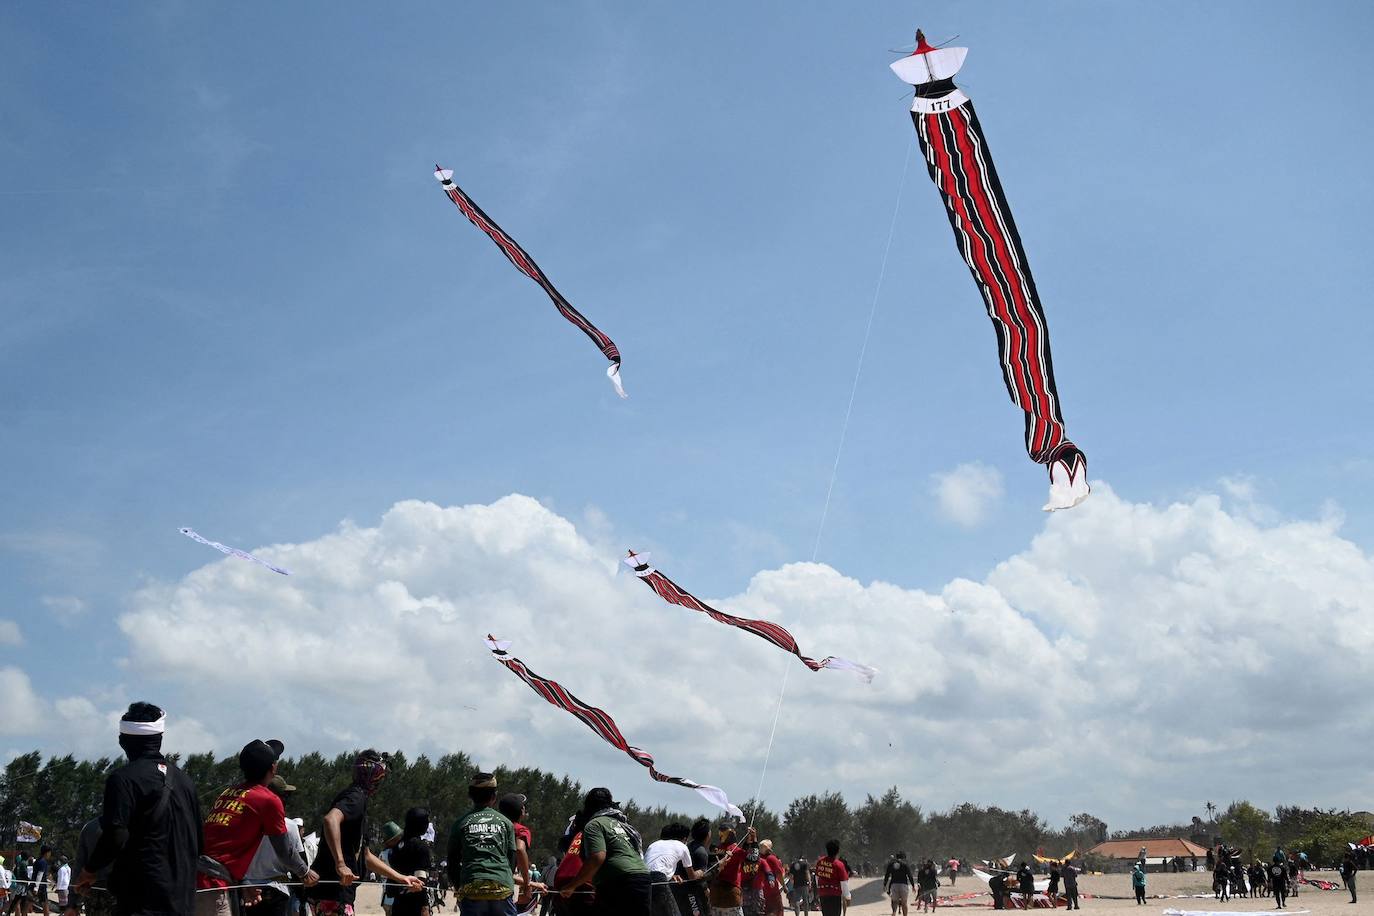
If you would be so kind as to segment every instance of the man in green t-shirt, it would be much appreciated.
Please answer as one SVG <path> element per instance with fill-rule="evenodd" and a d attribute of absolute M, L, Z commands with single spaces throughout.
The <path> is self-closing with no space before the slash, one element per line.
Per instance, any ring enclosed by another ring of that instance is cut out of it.
<path fill-rule="evenodd" d="M 582 812 L 587 824 L 583 827 L 581 853 L 583 864 L 575 879 L 561 890 L 562 897 L 569 898 L 584 884 L 593 884 L 595 888 L 595 913 L 610 916 L 649 916 L 651 900 L 651 878 L 643 857 L 642 840 L 613 799 L 609 789 L 595 787 L 585 797 Z"/>
<path fill-rule="evenodd" d="M 453 825 L 447 846 L 448 868 L 459 902 L 459 916 L 516 916 L 514 893 L 515 836 L 512 823 L 494 807 L 497 795 L 497 781 L 492 773 L 476 773 L 467 791 L 475 807 Z"/>

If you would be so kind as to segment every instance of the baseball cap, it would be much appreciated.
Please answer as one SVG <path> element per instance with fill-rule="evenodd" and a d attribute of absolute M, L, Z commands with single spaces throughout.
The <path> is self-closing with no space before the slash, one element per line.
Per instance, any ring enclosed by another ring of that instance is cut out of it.
<path fill-rule="evenodd" d="M 271 779 L 268 784 L 268 788 L 279 795 L 284 795 L 292 793 L 296 791 L 296 787 L 287 783 L 285 779 L 279 774 Z"/>
<path fill-rule="evenodd" d="M 499 787 L 494 773 L 478 772 L 472 776 L 469 788 L 493 789 Z"/>
<path fill-rule="evenodd" d="M 238 757 L 240 768 L 245 775 L 251 778 L 261 778 L 278 759 L 283 748 L 280 742 L 276 742 L 276 747 L 260 739 L 255 739 L 244 746 Z"/>

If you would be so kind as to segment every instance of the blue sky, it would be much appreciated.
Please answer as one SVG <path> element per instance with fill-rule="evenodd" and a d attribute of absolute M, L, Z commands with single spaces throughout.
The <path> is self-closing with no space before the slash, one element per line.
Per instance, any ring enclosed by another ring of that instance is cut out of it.
<path fill-rule="evenodd" d="M 163 3 L 112 13 L 101 6 L 12 5 L 0 20 L 0 494 L 0 613 L 23 633 L 11 657 L 43 697 L 181 690 L 140 665 L 118 621 L 148 585 L 175 581 L 217 558 L 176 534 L 180 525 L 242 547 L 315 541 L 347 519 L 372 527 L 399 500 L 482 505 L 519 492 L 617 546 L 646 546 L 698 595 L 741 594 L 755 572 L 809 559 L 894 207 L 900 210 L 819 559 L 855 579 L 937 591 L 959 576 L 979 580 L 1043 531 L 1044 475 L 1021 452 L 1021 419 L 1002 389 L 990 327 L 923 166 L 916 158 L 904 87 L 886 68 L 917 27 L 972 49 L 959 82 L 977 104 L 1046 306 L 1068 429 L 1116 497 L 1145 506 L 1231 489 L 1263 504 L 1261 522 L 1341 517 L 1340 536 L 1367 552 L 1374 540 L 1374 441 L 1364 328 L 1372 276 L 1366 89 L 1374 82 L 1367 4 L 1185 3 L 572 4 L 245 7 Z M 530 251 L 565 294 L 620 345 L 629 401 L 614 398 L 597 351 L 445 201 L 429 173 L 437 160 Z M 969 463 L 990 467 L 1002 484 L 976 524 L 952 524 L 932 495 L 932 477 Z M 10 743 L 62 751 L 60 738 L 19 732 Z"/>

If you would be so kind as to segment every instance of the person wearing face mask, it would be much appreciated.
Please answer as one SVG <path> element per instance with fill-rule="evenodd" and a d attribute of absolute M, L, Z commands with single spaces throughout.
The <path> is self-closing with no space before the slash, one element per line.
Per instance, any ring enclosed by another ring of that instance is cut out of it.
<path fill-rule="evenodd" d="M 130 762 L 107 776 L 100 820 L 101 834 L 74 885 L 79 894 L 88 894 L 100 871 L 109 868 L 108 885 L 120 914 L 163 913 L 190 914 L 194 911 L 197 867 L 202 845 L 202 819 L 195 787 L 189 778 L 161 753 L 167 714 L 149 702 L 132 703 L 119 723 L 119 742 Z"/>
<path fill-rule="evenodd" d="M 305 897 L 314 902 L 317 916 L 352 916 L 356 894 L 355 883 L 370 871 L 387 878 L 411 891 L 423 890 L 423 882 L 418 878 L 399 874 L 365 845 L 365 826 L 368 800 L 380 787 L 387 773 L 386 759 L 379 752 L 369 749 L 355 756 L 352 782 L 336 795 L 323 815 L 322 844 L 314 864 L 319 883 L 305 890 Z"/>

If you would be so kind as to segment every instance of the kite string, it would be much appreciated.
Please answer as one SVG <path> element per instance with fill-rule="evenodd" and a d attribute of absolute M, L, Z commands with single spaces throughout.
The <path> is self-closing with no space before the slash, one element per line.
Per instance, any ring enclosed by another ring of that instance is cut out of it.
<path fill-rule="evenodd" d="M 913 143 L 908 143 L 901 178 L 878 275 L 870 307 L 870 311 L 838 443 L 812 553 L 811 562 L 816 562 L 836 479 L 867 348 L 869 342 L 892 245 L 910 163 Z M 755 819 L 769 764 L 792 665 L 790 658 L 785 667 L 758 785 L 750 807 L 750 823 Z"/>
<path fill-rule="evenodd" d="M 901 179 L 878 276 L 875 286 L 866 328 L 860 351 L 831 472 L 815 541 L 813 546 L 812 563 L 817 559 L 831 501 L 858 387 L 884 280 L 911 158 L 912 144 L 908 144 Z"/>

